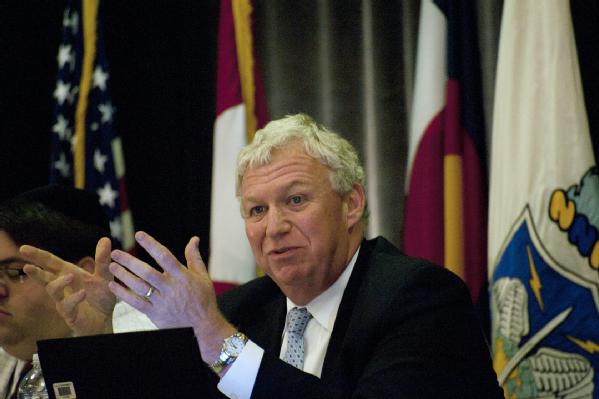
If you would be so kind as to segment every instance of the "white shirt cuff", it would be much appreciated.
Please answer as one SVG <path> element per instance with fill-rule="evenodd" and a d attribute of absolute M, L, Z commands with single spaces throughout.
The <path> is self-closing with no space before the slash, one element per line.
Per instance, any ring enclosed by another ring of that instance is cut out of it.
<path fill-rule="evenodd" d="M 218 389 L 227 397 L 233 399 L 249 399 L 253 388 L 264 352 L 264 350 L 251 341 L 248 341 L 238 357 L 221 379 L 218 385 Z"/>

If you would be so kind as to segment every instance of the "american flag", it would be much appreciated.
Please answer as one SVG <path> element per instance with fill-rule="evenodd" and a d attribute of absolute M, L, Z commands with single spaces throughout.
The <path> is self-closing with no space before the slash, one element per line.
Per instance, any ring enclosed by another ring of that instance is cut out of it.
<path fill-rule="evenodd" d="M 125 184 L 125 171 L 121 142 L 114 129 L 115 109 L 110 99 L 109 84 L 110 79 L 98 15 L 99 0 L 76 0 L 67 2 L 62 21 L 63 36 L 57 55 L 58 69 L 56 86 L 53 95 L 55 100 L 54 109 L 55 120 L 52 129 L 52 148 L 50 170 L 50 183 L 72 185 L 92 192 L 96 192 L 109 220 L 114 246 L 129 250 L 134 247 L 132 218 L 128 206 Z"/>

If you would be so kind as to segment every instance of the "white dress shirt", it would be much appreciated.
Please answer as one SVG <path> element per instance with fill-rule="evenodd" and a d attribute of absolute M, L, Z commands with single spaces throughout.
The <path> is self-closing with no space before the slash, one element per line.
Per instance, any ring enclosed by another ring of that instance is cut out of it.
<path fill-rule="evenodd" d="M 326 352 L 342 297 L 354 267 L 359 251 L 359 247 L 347 267 L 335 282 L 335 283 L 305 306 L 312 316 L 304 333 L 304 363 L 303 370 L 320 378 Z M 243 399 L 250 398 L 263 355 L 264 350 L 250 340 L 218 384 L 218 388 L 223 394 L 232 399 Z M 287 333 L 284 329 L 282 339 L 282 345 L 280 353 L 280 359 L 284 356 L 287 346 Z M 287 297 L 287 312 L 297 306 Z"/>
<path fill-rule="evenodd" d="M 0 348 L 0 398 L 5 399 L 10 397 L 16 388 L 17 381 L 26 362 L 17 359 L 13 357 Z"/>

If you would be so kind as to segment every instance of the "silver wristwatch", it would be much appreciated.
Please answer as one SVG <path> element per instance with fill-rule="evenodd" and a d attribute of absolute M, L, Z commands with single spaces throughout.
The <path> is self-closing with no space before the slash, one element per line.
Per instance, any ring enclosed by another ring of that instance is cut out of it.
<path fill-rule="evenodd" d="M 208 366 L 217 374 L 221 372 L 223 368 L 235 361 L 245 346 L 248 340 L 247 336 L 240 332 L 238 332 L 224 339 L 223 345 L 218 359 L 213 363 Z"/>

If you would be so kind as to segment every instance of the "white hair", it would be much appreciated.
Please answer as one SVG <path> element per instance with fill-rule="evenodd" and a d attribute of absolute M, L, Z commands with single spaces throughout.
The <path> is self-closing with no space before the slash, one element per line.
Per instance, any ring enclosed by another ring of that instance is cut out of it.
<path fill-rule="evenodd" d="M 356 150 L 349 142 L 338 134 L 316 123 L 310 116 L 300 113 L 269 122 L 263 129 L 257 131 L 252 142 L 242 149 L 237 160 L 236 196 L 241 198 L 241 187 L 244 175 L 249 170 L 270 163 L 273 150 L 282 148 L 297 142 L 303 143 L 306 153 L 326 166 L 331 170 L 330 177 L 331 186 L 334 191 L 343 196 L 350 193 L 355 182 L 365 188 L 365 175 Z M 364 222 L 367 218 L 367 212 L 364 212 Z"/>

